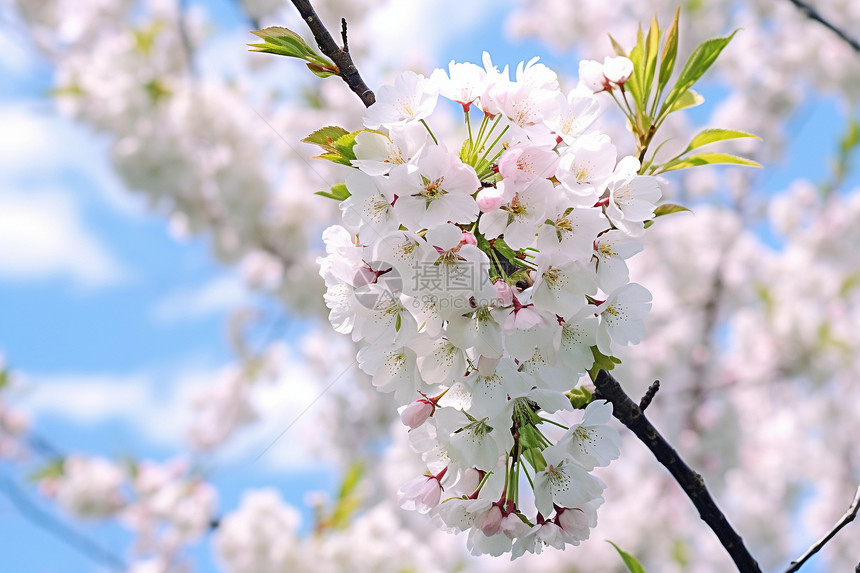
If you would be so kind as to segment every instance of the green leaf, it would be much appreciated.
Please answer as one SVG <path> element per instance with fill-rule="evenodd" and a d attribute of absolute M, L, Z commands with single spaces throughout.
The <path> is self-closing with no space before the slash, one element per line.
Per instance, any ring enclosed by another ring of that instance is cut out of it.
<path fill-rule="evenodd" d="M 539 449 L 543 447 L 545 443 L 541 438 L 538 430 L 533 425 L 525 425 L 519 428 L 519 441 L 523 449 L 535 448 Z"/>
<path fill-rule="evenodd" d="M 633 65 L 633 71 L 625 86 L 632 98 L 638 110 L 644 111 L 644 101 L 643 72 L 644 50 L 641 28 L 639 29 L 638 42 L 630 52 L 628 56 Z"/>
<path fill-rule="evenodd" d="M 760 139 L 758 136 L 745 132 L 733 130 L 715 128 L 713 129 L 706 129 L 694 136 L 690 143 L 681 155 L 685 154 L 694 149 L 716 142 L 727 140 L 743 138 L 753 138 Z"/>
<path fill-rule="evenodd" d="M 670 203 L 666 203 L 657 207 L 654 212 L 654 218 L 675 213 L 687 211 L 688 212 L 692 212 L 691 210 L 683 206 L 675 204 Z"/>
<path fill-rule="evenodd" d="M 364 474 L 364 466 L 360 463 L 353 463 L 348 469 L 342 483 L 329 518 L 328 523 L 331 527 L 341 529 L 349 526 L 352 515 L 361 507 L 361 498 L 358 487 Z"/>
<path fill-rule="evenodd" d="M 588 372 L 592 380 L 595 380 L 597 375 L 600 370 L 604 370 L 611 371 L 616 365 L 621 363 L 620 359 L 613 356 L 604 355 L 596 346 L 592 346 L 591 351 L 594 358 L 594 362 L 592 368 L 588 370 Z"/>
<path fill-rule="evenodd" d="M 617 56 L 628 57 L 628 53 L 614 38 L 610 33 L 609 38 L 612 45 L 613 49 Z"/>
<path fill-rule="evenodd" d="M 545 459 L 542 454 L 541 450 L 537 448 L 529 448 L 522 451 L 521 455 L 534 469 L 537 472 L 545 470 L 547 466 Z"/>
<path fill-rule="evenodd" d="M 701 94 L 691 89 L 690 89 L 680 97 L 679 97 L 666 114 L 675 112 L 680 110 L 699 106 L 706 100 Z"/>
<path fill-rule="evenodd" d="M 693 52 L 682 70 L 678 79 L 668 95 L 660 111 L 661 116 L 674 105 L 677 100 L 692 87 L 695 83 L 710 67 L 737 32 L 736 29 L 731 35 L 707 40 L 698 46 Z"/>
<path fill-rule="evenodd" d="M 677 54 L 678 38 L 678 24 L 680 7 L 678 7 L 671 25 L 665 34 L 665 39 L 660 66 L 660 72 L 658 78 L 658 89 L 662 90 L 668 82 L 673 72 Z"/>
<path fill-rule="evenodd" d="M 761 164 L 748 159 L 729 154 L 723 153 L 706 152 L 697 154 L 684 158 L 671 161 L 662 168 L 661 172 L 664 172 L 698 166 L 716 164 L 733 164 L 754 167 L 761 167 Z"/>
<path fill-rule="evenodd" d="M 575 388 L 566 393 L 566 394 L 570 401 L 572 406 L 576 409 L 584 409 L 592 400 L 592 393 L 586 389 L 581 387 L 579 388 Z"/>
<path fill-rule="evenodd" d="M 334 153 L 326 153 L 313 157 L 331 161 L 335 163 L 347 166 L 351 166 L 350 160 L 344 157 L 335 151 Z"/>
<path fill-rule="evenodd" d="M 620 549 L 616 544 L 611 541 L 606 541 L 614 547 L 621 557 L 630 572 L 631 573 L 646 573 L 644 567 L 640 564 L 636 558 Z"/>
<path fill-rule="evenodd" d="M 657 20 L 656 14 L 651 22 L 645 43 L 645 54 L 643 68 L 643 82 L 641 87 L 643 88 L 643 98 L 646 103 L 649 100 L 654 78 L 656 72 L 657 60 L 659 53 L 660 31 Z"/>
<path fill-rule="evenodd" d="M 328 126 L 317 130 L 300 141 L 317 145 L 329 152 L 335 153 L 337 150 L 334 145 L 337 140 L 350 132 L 343 128 L 336 126 Z"/>
<path fill-rule="evenodd" d="M 321 191 L 314 193 L 317 195 L 324 197 L 333 199 L 338 201 L 342 201 L 347 199 L 351 194 L 344 183 L 339 183 L 331 187 L 331 192 Z"/>
<path fill-rule="evenodd" d="M 498 238 L 493 241 L 492 248 L 500 254 L 512 264 L 517 265 L 523 265 L 522 261 L 517 256 L 517 252 L 507 245 L 503 239 Z"/>
<path fill-rule="evenodd" d="M 31 481 L 36 482 L 46 479 L 63 477 L 64 473 L 64 459 L 60 458 L 56 458 L 49 461 L 29 474 L 27 478 Z"/>
<path fill-rule="evenodd" d="M 262 44 L 248 44 L 252 51 L 268 53 L 301 59 L 310 63 L 314 63 L 339 73 L 337 66 L 331 61 L 315 52 L 304 40 L 301 36 L 291 30 L 281 27 L 269 27 L 264 29 L 250 32 L 263 40 Z"/>
<path fill-rule="evenodd" d="M 336 67 L 330 68 L 326 66 L 311 62 L 306 64 L 310 71 L 320 78 L 324 78 L 329 77 L 335 75 L 339 75 L 339 71 Z"/>
<path fill-rule="evenodd" d="M 356 136 L 365 130 L 361 130 L 354 132 L 345 134 L 339 138 L 334 143 L 334 147 L 337 153 L 338 153 L 343 157 L 351 161 L 356 159 L 353 149 L 356 143 Z"/>
<path fill-rule="evenodd" d="M 0 370 L 0 390 L 1 390 L 9 384 L 9 379 L 8 370 L 4 369 Z"/>

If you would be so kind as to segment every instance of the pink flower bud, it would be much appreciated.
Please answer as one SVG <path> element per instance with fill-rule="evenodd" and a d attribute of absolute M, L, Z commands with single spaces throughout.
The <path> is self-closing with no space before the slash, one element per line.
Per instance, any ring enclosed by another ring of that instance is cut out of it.
<path fill-rule="evenodd" d="M 496 210 L 502 205 L 502 190 L 492 187 L 488 187 L 479 191 L 476 197 L 476 201 L 481 212 L 485 213 Z"/>
<path fill-rule="evenodd" d="M 438 505 L 441 499 L 442 488 L 438 478 L 434 476 L 420 476 L 405 483 L 399 490 L 397 494 L 399 505 L 404 509 L 417 511 L 421 513 L 426 513 Z"/>
<path fill-rule="evenodd" d="M 475 236 L 471 232 L 463 231 L 462 234 L 460 243 L 462 244 L 477 245 L 477 240 Z"/>
<path fill-rule="evenodd" d="M 579 65 L 579 77 L 581 82 L 595 93 L 610 89 L 607 79 L 604 75 L 603 69 L 603 65 L 596 61 L 592 60 L 582 60 Z"/>
<path fill-rule="evenodd" d="M 423 398 L 410 403 L 401 413 L 401 419 L 402 423 L 412 429 L 419 427 L 433 414 L 435 407 L 429 400 Z"/>
<path fill-rule="evenodd" d="M 571 509 L 565 509 L 561 510 L 556 519 L 558 524 L 564 532 L 576 539 L 583 540 L 588 538 L 590 530 L 589 516 L 583 510 L 576 508 Z"/>
<path fill-rule="evenodd" d="M 481 530 L 483 534 L 489 537 L 498 534 L 501 530 L 502 517 L 503 517 L 501 509 L 494 504 L 490 509 L 476 517 L 474 526 Z"/>
<path fill-rule="evenodd" d="M 501 280 L 497 280 L 494 284 L 495 289 L 501 305 L 506 306 L 513 304 L 513 293 L 510 286 L 505 282 Z"/>
<path fill-rule="evenodd" d="M 603 69 L 603 73 L 606 79 L 616 84 L 620 85 L 627 81 L 633 72 L 633 66 L 632 61 L 627 58 L 622 56 L 616 57 L 608 57 L 604 59 Z"/>

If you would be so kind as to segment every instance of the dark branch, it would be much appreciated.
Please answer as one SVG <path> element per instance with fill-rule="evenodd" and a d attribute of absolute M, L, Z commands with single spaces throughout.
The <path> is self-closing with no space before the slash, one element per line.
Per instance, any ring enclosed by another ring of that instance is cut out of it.
<path fill-rule="evenodd" d="M 316 13 L 308 0 L 292 0 L 292 2 L 313 34 L 320 50 L 333 61 L 340 71 L 339 75 L 348 85 L 353 92 L 357 94 L 367 108 L 375 102 L 375 96 L 362 79 L 349 53 L 346 38 L 346 24 L 344 19 L 342 31 L 344 43 L 343 49 L 337 45 L 329 32 Z"/>
<path fill-rule="evenodd" d="M 601 369 L 594 382 L 600 396 L 612 403 L 614 416 L 635 434 L 652 452 L 659 462 L 665 466 L 696 507 L 702 520 L 713 530 L 741 573 L 761 573 L 759 565 L 746 548 L 740 536 L 736 533 L 714 501 L 706 487 L 701 476 L 691 469 L 668 442 L 663 438 L 619 384 L 608 372 Z"/>
<path fill-rule="evenodd" d="M 10 478 L 0 473 L 0 489 L 15 507 L 21 515 L 36 525 L 79 551 L 94 561 L 102 564 L 113 570 L 122 571 L 128 570 L 124 560 L 43 510 L 30 500 L 25 492 Z"/>
<path fill-rule="evenodd" d="M 860 509 L 860 487 L 858 487 L 852 502 L 846 512 L 828 533 L 812 546 L 797 560 L 792 562 L 790 566 L 786 569 L 785 573 L 793 573 L 799 570 L 802 565 L 813 555 L 816 553 L 827 543 L 844 527 L 855 519 Z M 855 570 L 860 573 L 860 563 Z"/>
<path fill-rule="evenodd" d="M 818 22 L 830 30 L 851 47 L 856 52 L 860 53 L 860 42 L 851 37 L 845 32 L 838 28 L 823 17 L 810 5 L 800 0 L 787 0 L 790 2 L 809 18 Z"/>
<path fill-rule="evenodd" d="M 645 409 L 649 406 L 656 394 L 660 388 L 660 384 L 659 380 L 655 380 L 649 387 L 645 394 L 641 399 L 639 405 L 640 410 L 644 412 Z"/>
<path fill-rule="evenodd" d="M 345 18 L 341 19 L 342 26 L 341 35 L 343 43 L 343 47 L 342 48 L 344 52 L 349 52 L 348 40 L 347 31 L 347 22 Z"/>

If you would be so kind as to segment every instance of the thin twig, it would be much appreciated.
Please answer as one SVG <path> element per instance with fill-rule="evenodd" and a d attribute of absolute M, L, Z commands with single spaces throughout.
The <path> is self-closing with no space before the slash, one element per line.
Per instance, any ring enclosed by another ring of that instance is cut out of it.
<path fill-rule="evenodd" d="M 847 511 L 827 534 L 806 551 L 798 560 L 792 561 L 790 566 L 785 571 L 785 573 L 793 573 L 799 570 L 802 565 L 813 555 L 816 553 L 837 534 L 840 530 L 855 519 L 860 509 L 860 488 L 859 486 Z M 860 572 L 860 564 L 855 571 Z"/>
<path fill-rule="evenodd" d="M 344 52 L 349 52 L 348 40 L 347 31 L 347 22 L 345 18 L 341 19 L 342 26 L 341 35 L 343 43 L 342 48 Z"/>
<path fill-rule="evenodd" d="M 788 0 L 809 18 L 820 23 L 831 31 L 850 46 L 854 51 L 860 53 L 860 42 L 850 36 L 845 32 L 830 22 L 822 16 L 810 5 L 800 0 Z"/>
<path fill-rule="evenodd" d="M 659 462 L 665 466 L 696 507 L 702 520 L 710 527 L 728 553 L 741 573 L 761 573 L 759 565 L 746 548 L 741 537 L 731 526 L 712 498 L 701 476 L 689 467 L 669 443 L 665 440 L 614 378 L 607 371 L 601 370 L 594 381 L 595 386 L 601 396 L 613 404 L 613 415 L 635 434 L 652 452 Z"/>
<path fill-rule="evenodd" d="M 102 564 L 113 570 L 125 571 L 127 566 L 123 559 L 98 544 L 89 538 L 40 508 L 28 498 L 27 494 L 10 478 L 0 473 L 0 489 L 15 507 L 21 515 L 37 526 L 50 533 L 60 540 L 73 547 L 92 560 Z"/>
<path fill-rule="evenodd" d="M 659 380 L 655 380 L 649 387 L 645 394 L 641 399 L 639 405 L 640 410 L 644 412 L 645 409 L 649 406 L 656 394 L 660 388 L 660 384 Z"/>
<path fill-rule="evenodd" d="M 344 80 L 353 92 L 357 94 L 367 108 L 375 102 L 375 96 L 362 79 L 354 63 L 348 50 L 348 44 L 346 40 L 346 25 L 344 19 L 342 31 L 344 42 L 343 48 L 338 46 L 329 32 L 316 13 L 308 0 L 292 0 L 293 5 L 295 6 L 313 34 L 318 46 L 322 52 L 332 60 L 338 68 L 340 77 Z"/>

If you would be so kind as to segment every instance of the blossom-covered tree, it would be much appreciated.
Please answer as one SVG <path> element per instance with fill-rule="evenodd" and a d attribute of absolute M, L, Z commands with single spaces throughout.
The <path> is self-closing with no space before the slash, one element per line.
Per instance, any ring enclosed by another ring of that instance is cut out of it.
<path fill-rule="evenodd" d="M 14 404 L 15 362 L 0 383 L 0 453 L 10 466 L 38 467 L 38 489 L 64 511 L 81 520 L 116 518 L 137 535 L 136 548 L 120 561 L 102 554 L 105 565 L 137 571 L 178 571 L 191 566 L 186 548 L 208 534 L 225 571 L 314 570 L 403 571 L 481 570 L 489 565 L 463 552 L 521 555 L 578 543 L 576 549 L 524 557 L 530 570 L 609 570 L 618 556 L 595 540 L 611 539 L 655 571 L 715 571 L 731 567 L 723 547 L 702 524 L 680 489 L 630 433 L 611 421 L 612 399 L 596 372 L 610 366 L 634 396 L 659 377 L 662 384 L 648 415 L 706 483 L 763 567 L 770 570 L 801 554 L 794 538 L 799 523 L 821 534 L 831 527 L 860 481 L 851 425 L 856 419 L 856 265 L 853 260 L 857 197 L 841 188 L 857 133 L 848 130 L 835 179 L 820 192 L 802 180 L 772 198 L 749 170 L 663 172 L 738 158 L 697 149 L 721 139 L 763 162 L 773 161 L 791 141 L 785 122 L 809 89 L 853 103 L 860 56 L 842 39 L 789 5 L 716 3 L 689 9 L 676 21 L 678 73 L 694 45 L 743 26 L 714 66 L 730 90 L 714 112 L 713 124 L 736 129 L 694 132 L 681 112 L 659 121 L 658 105 L 673 97 L 670 83 L 650 101 L 633 41 L 636 22 L 648 20 L 656 5 L 532 1 L 509 17 L 510 28 L 600 58 L 579 65 L 579 86 L 532 59 L 512 71 L 491 61 L 395 74 L 372 90 L 358 80 L 352 57 L 368 70 L 362 17 L 373 3 L 317 2 L 322 22 L 350 21 L 349 50 L 337 57 L 308 47 L 307 66 L 317 76 L 348 75 L 349 85 L 308 75 L 302 93 L 264 95 L 259 72 L 244 69 L 233 83 L 200 74 L 196 66 L 207 26 L 193 8 L 161 2 L 84 3 L 16 2 L 16 17 L 56 68 L 55 104 L 67 115 L 106 134 L 117 171 L 130 189 L 147 196 L 178 232 L 208 234 L 221 261 L 239 265 L 247 281 L 311 323 L 303 357 L 318 369 L 320 391 L 340 377 L 334 357 L 361 368 L 333 389 L 325 414 L 338 424 L 320 424 L 315 439 L 344 469 L 344 484 L 334 504 L 317 506 L 317 532 L 302 533 L 296 511 L 271 490 L 249 491 L 237 507 L 219 507 L 215 490 L 183 460 L 121 462 L 50 450 Z M 256 420 L 259 389 L 290 365 L 279 340 L 239 356 L 194 402 L 198 417 L 189 434 L 197 451 L 214 451 Z M 261 105 L 270 127 L 290 143 L 308 137 L 334 161 L 305 163 L 311 146 L 271 147 L 248 100 Z M 849 530 L 826 546 L 834 568 L 856 565 L 856 536 Z M 253 27 L 294 18 L 274 2 L 245 2 Z M 396 506 L 430 513 L 448 529 L 468 532 L 465 543 Z M 662 203 L 684 204 L 695 212 L 654 221 Z M 848 31 L 860 15 L 849 1 L 833 12 Z M 4 476 L 4 491 L 23 504 L 28 492 Z M 688 88 L 677 107 L 694 107 L 702 97 Z M 763 240 L 762 223 L 779 233 L 778 249 Z M 739 135 L 738 128 L 764 136 L 754 147 Z M 312 280 L 319 256 L 324 280 Z M 808 41 L 773 49 L 798 36 Z M 336 49 L 348 45 L 345 25 Z M 357 131 L 318 129 L 341 124 Z"/>

